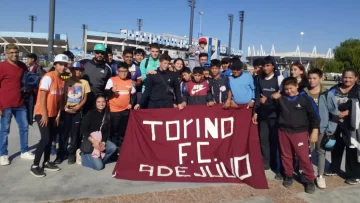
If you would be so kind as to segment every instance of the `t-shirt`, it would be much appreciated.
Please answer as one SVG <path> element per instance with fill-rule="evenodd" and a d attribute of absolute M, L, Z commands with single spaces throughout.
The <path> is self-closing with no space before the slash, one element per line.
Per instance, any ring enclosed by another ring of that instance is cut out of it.
<path fill-rule="evenodd" d="M 66 80 L 65 81 L 65 90 L 64 92 L 66 93 L 65 98 L 66 104 L 68 107 L 72 107 L 75 106 L 80 103 L 83 99 L 85 95 L 91 91 L 90 88 L 89 83 L 85 80 L 81 79 L 78 81 L 76 81 L 71 78 Z"/>
<path fill-rule="evenodd" d="M 105 89 L 108 90 L 112 88 L 116 88 L 117 92 L 112 94 L 109 101 L 110 112 L 120 112 L 126 110 L 129 104 L 130 104 L 130 100 L 131 94 L 135 94 L 137 92 L 136 91 L 132 84 L 132 80 L 128 79 L 123 80 L 117 76 L 110 78 L 107 82 Z"/>
<path fill-rule="evenodd" d="M 317 106 L 318 106 L 319 101 L 319 97 L 320 93 L 316 94 L 311 94 L 310 92 L 306 93 L 313 99 Z"/>
<path fill-rule="evenodd" d="M 41 91 L 45 91 L 48 93 L 46 99 L 46 106 L 48 114 L 48 117 L 56 117 L 60 108 L 59 104 L 63 96 L 64 92 L 64 82 L 60 77 L 56 75 L 54 71 L 49 71 L 51 72 L 46 73 L 40 82 L 35 109 L 35 115 L 41 115 L 42 113 L 40 102 L 40 93 Z"/>

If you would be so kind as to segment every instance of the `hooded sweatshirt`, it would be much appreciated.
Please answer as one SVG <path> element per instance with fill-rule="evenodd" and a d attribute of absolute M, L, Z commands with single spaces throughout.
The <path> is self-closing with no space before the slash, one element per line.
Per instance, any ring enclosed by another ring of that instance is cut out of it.
<path fill-rule="evenodd" d="M 187 87 L 183 97 L 183 101 L 187 103 L 187 105 L 193 105 L 206 104 L 211 101 L 214 101 L 213 96 L 212 96 L 208 81 L 207 80 L 203 80 L 199 82 L 198 83 L 194 81 L 190 81 L 187 83 Z"/>

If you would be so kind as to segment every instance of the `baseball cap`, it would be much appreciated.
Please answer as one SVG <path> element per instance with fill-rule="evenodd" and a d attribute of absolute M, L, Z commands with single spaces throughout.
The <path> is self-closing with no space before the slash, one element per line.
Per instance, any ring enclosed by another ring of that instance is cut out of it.
<path fill-rule="evenodd" d="M 59 62 L 68 63 L 69 58 L 67 58 L 69 57 L 63 54 L 59 54 L 57 55 L 56 56 L 54 60 L 54 64 L 55 63 Z"/>
<path fill-rule="evenodd" d="M 70 69 L 83 69 L 84 68 L 82 64 L 79 62 L 73 62 L 70 67 Z"/>

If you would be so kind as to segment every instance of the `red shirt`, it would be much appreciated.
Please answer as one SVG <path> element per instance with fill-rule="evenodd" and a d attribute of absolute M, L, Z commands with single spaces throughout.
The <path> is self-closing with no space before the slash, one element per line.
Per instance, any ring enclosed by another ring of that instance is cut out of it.
<path fill-rule="evenodd" d="M 24 101 L 22 93 L 20 91 L 22 83 L 22 78 L 25 71 L 27 71 L 27 66 L 22 62 L 18 62 L 18 63 L 14 65 L 9 63 L 8 61 L 5 61 L 0 63 L 0 110 L 2 110 L 6 108 L 19 107 L 23 106 L 24 105 Z"/>

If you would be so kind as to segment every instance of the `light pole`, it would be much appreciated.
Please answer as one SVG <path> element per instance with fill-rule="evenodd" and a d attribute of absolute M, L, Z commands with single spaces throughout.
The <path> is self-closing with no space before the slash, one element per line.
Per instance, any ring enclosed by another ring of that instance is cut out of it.
<path fill-rule="evenodd" d="M 242 50 L 242 45 L 243 33 L 243 29 L 244 15 L 244 11 L 240 11 L 239 14 L 239 20 L 241 24 L 240 29 L 240 37 L 239 50 Z"/>
<path fill-rule="evenodd" d="M 50 61 L 50 63 L 53 59 L 53 53 L 54 37 L 54 33 L 55 15 L 55 0 L 50 0 L 49 9 L 49 25 L 48 42 L 48 61 Z"/>
<path fill-rule="evenodd" d="M 204 13 L 205 12 L 201 11 L 199 12 L 200 18 L 200 27 L 199 31 L 198 38 L 202 37 L 202 17 Z"/>
<path fill-rule="evenodd" d="M 87 47 L 87 32 L 88 26 L 86 24 L 82 24 L 83 36 L 83 52 L 82 57 L 84 58 L 86 57 Z"/>
<path fill-rule="evenodd" d="M 229 36 L 228 49 L 228 56 L 232 55 L 231 54 L 231 48 L 232 34 L 233 18 L 234 17 L 233 14 L 228 14 L 228 18 L 230 22 L 229 32 Z"/>
<path fill-rule="evenodd" d="M 33 15 L 31 15 L 30 14 L 29 19 L 31 22 L 31 32 L 34 32 L 34 22 L 37 21 L 37 16 Z"/>
<path fill-rule="evenodd" d="M 143 19 L 137 19 L 138 32 L 139 31 L 141 31 L 141 28 L 143 24 Z"/>
<path fill-rule="evenodd" d="M 305 33 L 303 32 L 301 32 L 300 35 L 301 35 L 301 39 L 300 52 L 300 63 L 302 63 L 301 57 L 302 49 L 303 41 L 303 37 Z"/>
<path fill-rule="evenodd" d="M 188 2 L 188 4 L 191 9 L 190 20 L 190 24 L 189 39 L 189 46 L 192 46 L 193 30 L 193 24 L 194 16 L 195 2 L 196 4 L 195 0 L 187 0 Z"/>

